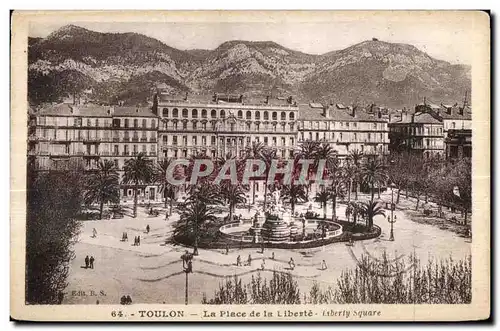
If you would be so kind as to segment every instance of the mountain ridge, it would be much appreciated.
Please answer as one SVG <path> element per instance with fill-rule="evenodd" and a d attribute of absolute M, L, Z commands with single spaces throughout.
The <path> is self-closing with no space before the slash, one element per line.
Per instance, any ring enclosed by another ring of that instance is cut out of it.
<path fill-rule="evenodd" d="M 166 84 L 172 93 L 191 91 L 195 93 L 210 92 L 232 92 L 253 95 L 280 94 L 292 94 L 303 100 L 336 100 L 346 103 L 364 103 L 371 102 L 396 107 L 412 104 L 424 97 L 440 98 L 444 102 L 459 101 L 466 90 L 470 90 L 470 66 L 450 63 L 433 58 L 413 45 L 390 43 L 374 39 L 361 42 L 341 50 L 336 50 L 319 55 L 305 53 L 287 48 L 273 41 L 256 41 L 234 40 L 226 41 L 213 50 L 198 49 L 179 50 L 153 38 L 135 33 L 101 33 L 69 24 L 53 32 L 45 38 L 29 38 L 29 95 L 31 103 L 56 101 L 66 94 L 88 89 L 100 89 L 91 96 L 98 103 L 113 103 L 119 99 L 128 104 L 150 102 L 155 86 L 160 83 Z M 70 79 L 77 76 L 86 84 L 78 84 Z M 49 94 L 43 89 L 47 84 L 51 85 Z M 141 97 L 131 97 L 134 92 Z"/>

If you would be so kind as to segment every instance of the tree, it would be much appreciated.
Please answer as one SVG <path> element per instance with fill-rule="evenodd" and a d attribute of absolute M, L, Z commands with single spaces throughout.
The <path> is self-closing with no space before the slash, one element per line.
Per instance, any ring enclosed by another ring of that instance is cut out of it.
<path fill-rule="evenodd" d="M 317 141 L 307 140 L 302 142 L 297 153 L 296 154 L 296 158 L 306 160 L 313 160 L 313 164 L 309 166 L 307 175 L 306 180 L 308 180 L 306 187 L 306 194 L 309 199 L 309 194 L 311 183 L 310 185 L 309 177 L 316 172 L 317 166 L 319 161 L 318 156 L 318 150 L 320 149 L 321 143 Z"/>
<path fill-rule="evenodd" d="M 277 159 L 277 153 L 276 149 L 272 148 L 265 148 L 261 151 L 260 155 L 260 159 L 264 162 L 266 167 L 265 174 L 265 183 L 264 188 L 265 186 L 264 199 L 264 210 L 266 210 L 267 204 L 268 183 L 269 179 L 269 175 L 271 168 L 272 162 Z"/>
<path fill-rule="evenodd" d="M 261 158 L 261 155 L 265 147 L 265 145 L 261 142 L 253 142 L 251 146 L 247 147 L 246 153 L 246 157 L 249 159 L 254 159 L 256 160 Z M 255 204 L 255 199 L 256 179 L 252 178 L 252 204 Z"/>
<path fill-rule="evenodd" d="M 137 206 L 138 198 L 137 193 L 139 185 L 146 185 L 151 182 L 154 176 L 153 164 L 151 160 L 146 158 L 145 154 L 141 152 L 135 157 L 130 159 L 125 162 L 123 182 L 127 184 L 132 184 L 134 191 L 134 196 L 133 217 L 136 218 L 137 216 Z"/>
<path fill-rule="evenodd" d="M 371 202 L 374 202 L 375 185 L 381 185 L 385 183 L 387 177 L 385 169 L 386 169 L 385 165 L 379 160 L 375 158 L 371 158 L 362 166 L 362 173 L 361 177 L 363 182 L 370 185 L 371 193 Z"/>
<path fill-rule="evenodd" d="M 241 185 L 237 184 L 237 185 L 228 184 L 222 186 L 222 195 L 228 204 L 229 208 L 229 222 L 233 221 L 233 216 L 235 208 L 237 204 L 246 203 L 247 201 L 245 193 Z"/>
<path fill-rule="evenodd" d="M 109 203 L 119 203 L 119 176 L 116 168 L 113 162 L 109 160 L 99 161 L 97 166 L 97 170 L 92 172 L 88 178 L 85 187 L 84 202 L 88 205 L 95 203 L 99 203 L 99 218 L 102 219 L 104 204 Z"/>
<path fill-rule="evenodd" d="M 331 182 L 329 190 L 332 201 L 332 221 L 336 221 L 337 216 L 336 213 L 336 208 L 337 198 L 344 196 L 346 179 L 342 170 L 339 160 L 335 157 L 330 163 L 328 170 L 328 176 Z"/>
<path fill-rule="evenodd" d="M 360 214 L 362 209 L 361 204 L 360 202 L 354 201 L 350 201 L 346 207 L 345 214 L 348 221 L 352 215 L 353 219 L 353 225 L 356 225 L 357 219 Z"/>
<path fill-rule="evenodd" d="M 214 221 L 217 219 L 214 208 L 206 205 L 203 201 L 198 200 L 196 201 L 191 201 L 183 205 L 183 210 L 180 216 L 179 224 L 174 231 L 174 236 L 179 235 L 183 235 L 194 239 L 194 248 L 193 255 L 198 255 L 198 241 L 202 225 L 210 221 Z"/>
<path fill-rule="evenodd" d="M 67 171 L 38 172 L 28 168 L 27 180 L 26 248 L 25 299 L 27 304 L 61 304 L 67 284 L 67 279 L 71 260 L 75 258 L 73 247 L 79 233 L 80 223 L 77 219 L 83 202 L 83 183 L 81 175 L 82 169 L 74 169 Z"/>
<path fill-rule="evenodd" d="M 219 205 L 223 204 L 224 197 L 219 186 L 208 182 L 202 182 L 201 184 L 195 185 L 190 186 L 189 196 L 187 197 L 186 202 L 195 202 L 199 201 L 207 205 Z"/>
<path fill-rule="evenodd" d="M 369 230 L 373 227 L 373 220 L 375 216 L 381 215 L 385 217 L 385 210 L 383 209 L 383 205 L 378 202 L 370 201 L 368 202 L 363 202 L 359 205 L 360 209 L 360 212 L 366 217 L 367 221 L 367 226 Z"/>
<path fill-rule="evenodd" d="M 326 214 L 327 202 L 329 201 L 330 197 L 330 192 L 326 191 L 322 190 L 324 191 L 317 192 L 315 197 L 314 200 L 315 202 L 319 202 L 321 206 L 323 209 L 323 218 L 326 219 Z"/>
<path fill-rule="evenodd" d="M 282 197 L 284 202 L 290 203 L 291 206 L 292 216 L 295 212 L 295 207 L 297 203 L 307 201 L 307 196 L 304 187 L 304 185 L 296 185 L 292 183 L 293 184 L 283 186 L 283 190 Z"/>
<path fill-rule="evenodd" d="M 357 149 L 353 151 L 348 155 L 347 160 L 352 168 L 353 180 L 353 182 L 355 190 L 355 200 L 358 200 L 358 190 L 359 182 L 362 170 L 362 166 L 364 158 L 364 154 Z"/>
<path fill-rule="evenodd" d="M 167 207 L 167 200 L 171 201 L 170 202 L 170 215 L 172 212 L 172 207 L 175 196 L 177 189 L 177 187 L 169 182 L 167 178 L 168 173 L 167 172 L 168 168 L 174 161 L 170 158 L 165 158 L 156 164 L 154 171 L 154 182 L 159 184 L 161 192 L 162 192 L 165 199 L 165 210 Z M 181 175 L 180 169 L 176 166 L 173 173 L 173 178 L 179 179 Z"/>

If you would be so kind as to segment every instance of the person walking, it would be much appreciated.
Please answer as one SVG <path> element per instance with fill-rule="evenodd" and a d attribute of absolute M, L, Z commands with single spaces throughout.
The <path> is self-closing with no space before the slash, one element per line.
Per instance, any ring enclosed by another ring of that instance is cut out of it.
<path fill-rule="evenodd" d="M 271 259 L 274 260 L 275 258 L 275 254 L 276 253 L 272 252 Z"/>
<path fill-rule="evenodd" d="M 242 266 L 241 260 L 241 256 L 239 255 L 238 254 L 236 261 L 236 265 L 238 266 Z"/>
<path fill-rule="evenodd" d="M 130 304 L 128 305 L 132 304 L 132 300 L 130 296 L 131 295 L 127 295 L 126 300 L 126 304 Z"/>
<path fill-rule="evenodd" d="M 97 231 L 94 227 L 93 230 L 93 237 L 92 235 L 93 238 L 97 237 Z"/>
<path fill-rule="evenodd" d="M 128 241 L 128 235 L 126 231 L 124 234 L 124 240 L 127 241 Z"/>
<path fill-rule="evenodd" d="M 89 259 L 88 254 L 85 259 L 85 268 L 87 269 L 89 266 Z"/>
<path fill-rule="evenodd" d="M 248 257 L 247 262 L 248 266 L 251 266 L 252 260 L 251 254 L 249 254 Z"/>
<path fill-rule="evenodd" d="M 261 265 L 261 270 L 264 270 L 265 268 L 265 259 L 263 259 L 263 261 Z"/>
<path fill-rule="evenodd" d="M 228 255 L 229 251 L 229 247 L 227 243 L 226 245 L 226 255 Z"/>
<path fill-rule="evenodd" d="M 149 223 L 146 227 L 146 233 L 149 234 L 150 230 L 150 228 Z"/>
<path fill-rule="evenodd" d="M 325 260 L 323 258 L 322 263 L 322 267 L 321 265 L 322 270 L 326 270 L 327 269 L 327 265 Z"/>
<path fill-rule="evenodd" d="M 140 236 L 137 236 L 137 243 L 139 247 L 140 245 Z"/>
<path fill-rule="evenodd" d="M 90 260 L 90 268 L 93 269 L 94 267 L 94 262 L 95 260 L 93 256 L 91 256 L 89 262 Z"/>
<path fill-rule="evenodd" d="M 293 258 L 290 258 L 289 265 L 290 269 L 293 270 L 294 270 L 295 266 L 295 264 Z"/>

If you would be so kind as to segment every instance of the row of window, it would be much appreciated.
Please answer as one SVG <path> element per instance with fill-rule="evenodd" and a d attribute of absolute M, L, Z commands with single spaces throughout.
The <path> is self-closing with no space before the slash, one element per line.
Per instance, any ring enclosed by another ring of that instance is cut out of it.
<path fill-rule="evenodd" d="M 340 141 L 356 142 L 373 141 L 384 142 L 385 133 L 363 133 L 349 132 L 345 133 L 341 132 L 336 134 L 335 132 L 305 132 L 301 131 L 300 136 L 301 140 L 323 140 L 331 141 L 337 139 Z"/>
<path fill-rule="evenodd" d="M 216 150 L 212 149 L 192 149 L 190 150 L 186 149 L 174 148 L 164 150 L 164 157 L 183 158 L 187 158 L 193 155 L 200 154 L 204 154 L 213 158 L 217 157 L 217 155 L 225 155 L 244 157 L 246 152 L 245 150 L 239 150 L 237 154 L 235 151 L 219 151 L 219 154 Z M 293 158 L 294 150 L 289 150 L 283 149 L 277 151 L 277 155 L 283 158 L 290 157 L 288 158 Z"/>
<path fill-rule="evenodd" d="M 38 119 L 38 125 L 63 126 L 71 126 L 80 127 L 84 126 L 89 127 L 111 127 L 111 119 L 93 118 L 69 117 L 62 117 L 40 116 Z M 116 118 L 112 120 L 112 127 L 120 127 L 123 120 L 123 128 L 156 128 L 156 121 L 153 119 L 149 121 L 146 119 L 122 119 Z"/>
<path fill-rule="evenodd" d="M 347 122 L 325 121 L 326 122 L 318 121 L 303 121 L 302 128 L 305 129 L 332 130 L 336 128 L 344 128 L 348 129 L 352 128 L 356 128 L 368 130 L 377 130 L 386 131 L 387 127 L 386 123 L 368 122 Z"/>
<path fill-rule="evenodd" d="M 220 146 L 234 146 L 238 145 L 240 148 L 251 145 L 251 137 L 240 137 L 236 138 L 232 137 L 225 138 L 220 136 L 219 141 Z M 287 142 L 287 137 L 262 137 L 262 142 L 266 145 L 270 144 L 273 146 L 294 146 L 295 142 L 295 137 L 288 137 L 288 145 Z M 207 146 L 208 141 L 210 141 L 210 146 L 217 146 L 217 138 L 214 136 L 191 136 L 190 139 L 190 146 L 197 146 L 200 144 L 203 146 Z M 176 136 L 169 136 L 165 135 L 162 139 L 164 145 L 180 145 L 181 142 L 183 146 L 188 146 L 188 136 L 186 135 L 180 137 Z M 261 137 L 255 137 L 254 141 L 258 143 L 261 142 Z"/>
<path fill-rule="evenodd" d="M 245 114 L 242 110 L 238 110 L 235 116 L 239 119 L 256 120 L 261 120 L 261 111 L 246 111 Z M 205 108 L 201 110 L 200 115 L 197 109 L 192 109 L 190 113 L 188 109 L 182 109 L 182 118 L 198 118 L 199 114 L 201 118 L 208 118 L 208 112 Z M 176 108 L 171 109 L 163 108 L 162 113 L 162 117 L 166 117 L 179 118 L 179 110 Z M 271 112 L 271 120 L 278 120 L 278 112 L 262 111 L 262 120 L 269 120 Z M 220 110 L 219 116 L 217 116 L 217 110 L 213 109 L 210 112 L 210 118 L 214 119 L 219 117 L 224 118 L 226 117 L 226 113 L 224 109 Z M 287 120 L 287 112 L 282 111 L 280 114 L 280 120 Z M 288 120 L 295 120 L 295 112 L 288 112 Z"/>
<path fill-rule="evenodd" d="M 295 131 L 295 124 L 293 123 L 246 123 L 223 123 L 212 121 L 209 123 L 204 122 L 198 123 L 197 121 L 187 122 L 173 122 L 169 122 L 163 125 L 161 129 L 168 130 L 199 130 L 206 131 L 207 129 L 213 131 L 263 131 L 282 132 Z"/>

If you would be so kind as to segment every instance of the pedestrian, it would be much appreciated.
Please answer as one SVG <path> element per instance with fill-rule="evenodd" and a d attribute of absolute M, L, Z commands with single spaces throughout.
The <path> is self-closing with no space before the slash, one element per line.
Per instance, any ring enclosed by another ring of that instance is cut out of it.
<path fill-rule="evenodd" d="M 94 262 L 95 260 L 93 256 L 91 256 L 89 262 L 90 260 L 90 268 L 93 269 L 94 267 Z"/>
<path fill-rule="evenodd" d="M 138 237 L 134 236 L 134 241 L 133 246 L 136 246 L 137 244 L 137 238 Z"/>
<path fill-rule="evenodd" d="M 150 229 L 149 223 L 146 227 L 146 233 L 148 233 L 149 235 Z"/>
<path fill-rule="evenodd" d="M 241 262 L 241 257 L 242 256 L 238 255 L 236 260 L 236 264 L 237 266 L 241 266 L 242 265 Z"/>
<path fill-rule="evenodd" d="M 226 245 L 226 255 L 228 255 L 229 251 L 229 247 L 227 243 Z"/>
<path fill-rule="evenodd" d="M 322 263 L 322 268 L 321 266 L 322 270 L 326 270 L 327 269 L 327 265 L 325 260 L 323 258 Z"/>
<path fill-rule="evenodd" d="M 128 235 L 126 231 L 124 234 L 124 240 L 127 241 L 128 241 Z"/>
<path fill-rule="evenodd" d="M 247 262 L 249 267 L 250 265 L 251 267 L 252 259 L 251 254 L 249 254 L 248 257 Z"/>
<path fill-rule="evenodd" d="M 275 258 L 275 254 L 276 253 L 272 252 L 271 259 L 274 260 Z"/>
<path fill-rule="evenodd" d="M 264 242 L 261 242 L 261 252 L 263 255 L 264 251 Z"/>
<path fill-rule="evenodd" d="M 295 264 L 293 258 L 290 258 L 289 265 L 290 269 L 293 270 L 294 270 Z"/>
<path fill-rule="evenodd" d="M 139 247 L 140 245 L 140 236 L 137 237 L 137 243 Z"/>
<path fill-rule="evenodd" d="M 89 266 L 89 259 L 88 254 L 85 259 L 85 268 L 87 269 Z"/>
<path fill-rule="evenodd" d="M 120 304 L 123 305 L 127 304 L 127 297 L 124 295 L 123 295 L 120 300 Z"/>
<path fill-rule="evenodd" d="M 97 231 L 94 227 L 93 230 L 93 236 L 92 236 L 94 239 L 97 235 Z"/>
<path fill-rule="evenodd" d="M 126 300 L 127 303 L 125 304 L 130 304 L 128 305 L 132 304 L 132 300 L 130 296 L 131 295 L 127 295 Z"/>
<path fill-rule="evenodd" d="M 263 259 L 263 261 L 261 265 L 261 269 L 264 270 L 265 268 L 265 259 Z"/>

